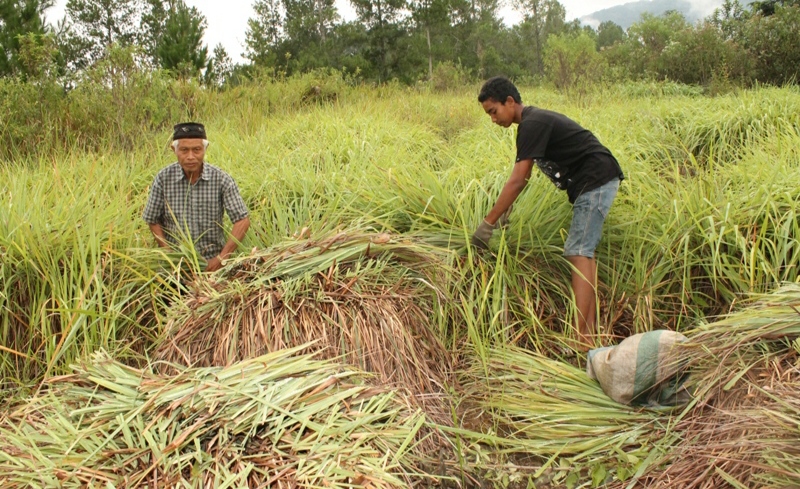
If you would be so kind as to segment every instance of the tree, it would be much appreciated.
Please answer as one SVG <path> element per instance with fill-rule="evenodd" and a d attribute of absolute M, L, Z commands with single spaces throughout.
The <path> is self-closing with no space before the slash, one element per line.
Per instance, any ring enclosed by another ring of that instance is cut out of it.
<path fill-rule="evenodd" d="M 366 28 L 368 39 L 368 47 L 365 54 L 368 60 L 376 70 L 376 78 L 380 81 L 384 81 L 402 74 L 399 68 L 401 59 L 405 53 L 401 52 L 400 44 L 402 39 L 406 34 L 406 30 L 402 24 L 404 11 L 407 7 L 406 0 L 350 0 L 356 12 L 358 20 Z"/>
<path fill-rule="evenodd" d="M 207 69 L 204 76 L 206 85 L 220 87 L 224 86 L 231 78 L 235 68 L 232 60 L 223 46 L 219 44 L 213 49 L 213 57 L 209 61 Z"/>
<path fill-rule="evenodd" d="M 244 55 L 256 66 L 275 66 L 277 59 L 276 52 L 284 37 L 284 18 L 281 0 L 257 0 L 253 6 L 255 16 L 248 19 L 245 37 L 246 51 Z"/>
<path fill-rule="evenodd" d="M 684 16 L 678 11 L 668 11 L 658 17 L 647 13 L 641 15 L 641 19 L 638 23 L 634 23 L 628 30 L 628 35 L 625 45 L 628 59 L 625 61 L 628 65 L 632 74 L 637 74 L 647 76 L 654 76 L 659 70 L 659 60 L 664 50 L 676 35 L 690 27 Z"/>
<path fill-rule="evenodd" d="M 743 28 L 749 16 L 741 4 L 738 0 L 725 0 L 722 6 L 714 11 L 709 19 L 710 24 L 717 28 L 721 33 L 724 39 L 729 40 L 741 41 Z"/>
<path fill-rule="evenodd" d="M 45 34 L 45 28 L 43 18 L 44 11 L 53 5 L 53 0 L 0 0 L 0 76 L 6 76 L 18 73 L 24 73 L 23 65 L 19 59 L 21 37 L 30 34 L 34 35 L 33 42 Z"/>
<path fill-rule="evenodd" d="M 334 24 L 339 18 L 333 0 L 283 0 L 285 14 L 284 25 L 284 52 L 289 52 L 288 61 L 289 72 L 299 71 L 303 72 L 316 68 L 334 66 L 334 55 L 329 48 Z"/>
<path fill-rule="evenodd" d="M 797 48 L 800 43 L 800 6 L 790 6 L 784 7 L 777 4 L 772 15 L 755 15 L 746 23 L 744 35 L 744 44 L 756 64 L 757 80 L 768 83 L 781 84 L 792 82 L 797 83 L 800 78 L 800 52 Z"/>
<path fill-rule="evenodd" d="M 208 60 L 208 48 L 202 44 L 202 40 L 206 26 L 206 18 L 194 7 L 188 7 L 183 0 L 171 0 L 169 4 L 165 17 L 158 27 L 154 29 L 154 40 L 153 53 L 156 63 L 163 68 L 178 73 L 182 76 L 196 76 L 206 67 Z M 156 0 L 153 2 L 163 4 L 160 0 Z"/>
<path fill-rule="evenodd" d="M 415 35 L 419 36 L 423 40 L 424 50 L 427 60 L 428 80 L 433 77 L 434 58 L 438 58 L 439 61 L 456 59 L 454 49 L 457 38 L 455 27 L 457 20 L 468 21 L 468 18 L 460 18 L 459 14 L 467 10 L 469 4 L 461 0 L 411 0 L 409 4 L 411 11 L 411 19 Z"/>
<path fill-rule="evenodd" d="M 584 32 L 577 34 L 563 34 L 550 36 L 547 40 L 545 55 L 545 64 L 549 78 L 557 88 L 568 91 L 576 89 L 583 90 L 592 83 L 600 79 L 602 74 L 602 58 L 596 49 L 594 39 Z"/>
<path fill-rule="evenodd" d="M 543 74 L 543 48 L 548 35 L 564 33 L 566 12 L 564 7 L 556 0 L 514 0 L 514 8 L 523 15 L 523 22 L 518 25 L 516 30 L 523 45 L 528 44 L 533 53 L 533 63 L 532 70 L 534 74 Z"/>
<path fill-rule="evenodd" d="M 124 47 L 136 44 L 139 36 L 139 23 L 143 7 L 142 0 L 68 0 L 66 6 L 67 17 L 70 23 L 69 28 L 69 42 L 73 48 L 72 56 L 76 59 L 69 60 L 79 69 L 101 58 L 113 44 Z"/>
<path fill-rule="evenodd" d="M 800 6 L 800 0 L 766 0 L 762 1 L 753 1 L 750 6 L 753 12 L 760 14 L 763 16 L 770 16 L 775 14 L 777 8 L 783 7 Z"/>
<path fill-rule="evenodd" d="M 731 78 L 742 80 L 748 76 L 749 72 L 746 52 L 735 41 L 724 39 L 723 34 L 710 23 L 696 26 L 688 26 L 682 30 L 674 33 L 669 44 L 661 53 L 657 65 L 657 76 L 688 84 L 710 85 L 712 81 L 722 76 L 726 79 Z"/>
<path fill-rule="evenodd" d="M 597 37 L 596 46 L 598 50 L 612 46 L 617 43 L 624 41 L 626 34 L 622 27 L 612 21 L 605 21 L 600 23 L 597 30 Z"/>
<path fill-rule="evenodd" d="M 285 62 L 284 70 L 288 73 L 326 66 L 331 66 L 335 63 L 331 39 L 335 23 L 339 17 L 334 5 L 334 0 L 257 0 L 253 7 L 257 16 L 248 20 L 248 28 L 246 38 L 247 51 L 245 55 L 259 66 L 277 67 Z"/>

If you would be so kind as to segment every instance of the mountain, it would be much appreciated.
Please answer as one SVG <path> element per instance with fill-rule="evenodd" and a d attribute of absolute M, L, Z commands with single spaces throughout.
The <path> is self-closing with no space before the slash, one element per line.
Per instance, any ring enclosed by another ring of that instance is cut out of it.
<path fill-rule="evenodd" d="M 591 25 L 595 27 L 602 22 L 609 20 L 619 25 L 626 30 L 632 24 L 639 21 L 642 14 L 647 13 L 658 15 L 671 10 L 681 12 L 688 21 L 693 23 L 706 17 L 723 4 L 723 0 L 640 0 L 600 10 L 579 19 L 582 23 Z"/>

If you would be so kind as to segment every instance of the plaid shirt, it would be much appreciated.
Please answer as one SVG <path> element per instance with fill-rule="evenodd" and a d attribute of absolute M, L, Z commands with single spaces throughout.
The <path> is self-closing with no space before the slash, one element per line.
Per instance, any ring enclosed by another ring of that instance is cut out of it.
<path fill-rule="evenodd" d="M 225 172 L 207 163 L 203 163 L 202 175 L 192 186 L 177 162 L 161 170 L 155 178 L 143 214 L 143 219 L 149 224 L 160 224 L 164 230 L 167 241 L 173 245 L 190 238 L 199 254 L 208 260 L 219 254 L 227 240 L 222 226 L 224 210 L 234 223 L 248 216 L 248 210 L 233 179 Z"/>

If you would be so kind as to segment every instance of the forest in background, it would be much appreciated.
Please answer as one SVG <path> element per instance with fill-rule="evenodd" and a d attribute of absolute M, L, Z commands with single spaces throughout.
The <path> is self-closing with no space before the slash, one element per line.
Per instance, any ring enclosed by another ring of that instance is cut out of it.
<path fill-rule="evenodd" d="M 48 0 L 1 0 L 0 5 L 0 125 L 0 158 L 15 160 L 48 153 L 57 148 L 130 147 L 136 134 L 159 132 L 180 120 L 198 118 L 198 98 L 225 91 L 253 94 L 264 88 L 263 98 L 279 105 L 334 100 L 348 88 L 389 84 L 442 93 L 473 85 L 488 76 L 503 74 L 523 84 L 553 88 L 577 100 L 620 83 L 656 84 L 671 89 L 715 95 L 758 85 L 795 84 L 800 63 L 800 21 L 800 1 L 753 2 L 746 8 L 730 0 L 702 23 L 690 24 L 676 11 L 657 16 L 645 15 L 626 31 L 609 22 L 596 29 L 565 21 L 565 10 L 556 0 L 527 0 L 519 4 L 524 20 L 511 28 L 499 21 L 497 0 L 405 2 L 354 0 L 358 20 L 340 23 L 332 0 L 258 0 L 247 31 L 247 64 L 233 65 L 220 45 L 210 55 L 202 40 L 206 22 L 201 13 L 178 0 L 69 0 L 66 18 L 53 29 L 44 25 L 43 14 L 53 3 Z M 286 91 L 289 86 L 293 93 L 277 103 L 269 90 Z"/>
<path fill-rule="evenodd" d="M 500 74 L 554 84 L 560 88 L 601 81 L 655 79 L 707 86 L 728 83 L 748 86 L 755 83 L 780 84 L 796 81 L 800 55 L 792 46 L 800 45 L 800 3 L 796 0 L 768 0 L 744 5 L 737 0 L 728 0 L 706 19 L 693 23 L 676 10 L 657 15 L 645 14 L 627 30 L 608 20 L 594 28 L 566 18 L 566 9 L 556 0 L 510 0 L 522 19 L 517 25 L 506 26 L 500 17 L 501 0 L 350 0 L 357 18 L 344 22 L 332 0 L 254 0 L 254 16 L 248 20 L 243 64 L 234 64 L 223 46 L 209 47 L 202 42 L 207 23 L 203 13 L 179 0 L 68 0 L 65 15 L 54 27 L 44 23 L 44 16 L 54 0 L 1 0 L 0 5 L 0 76 L 35 81 L 53 77 L 68 90 L 87 78 L 89 70 L 112 57 L 113 50 L 130 49 L 135 63 L 143 69 L 167 71 L 173 77 L 192 78 L 208 86 L 222 87 L 238 84 L 264 71 L 283 77 L 324 68 L 333 69 L 367 82 L 398 81 L 406 85 L 448 76 L 478 79 Z"/>

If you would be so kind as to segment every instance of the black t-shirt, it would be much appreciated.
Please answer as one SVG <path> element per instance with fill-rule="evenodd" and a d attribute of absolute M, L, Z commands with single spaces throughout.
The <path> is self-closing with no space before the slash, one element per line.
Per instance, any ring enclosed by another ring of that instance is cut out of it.
<path fill-rule="evenodd" d="M 528 106 L 523 108 L 521 121 L 518 126 L 516 145 L 517 149 L 516 161 L 532 159 L 544 174 L 561 190 L 566 190 L 571 204 L 581 194 L 602 186 L 615 178 L 623 179 L 624 175 L 617 161 L 612 154 L 593 134 L 562 114 L 546 110 Z"/>

